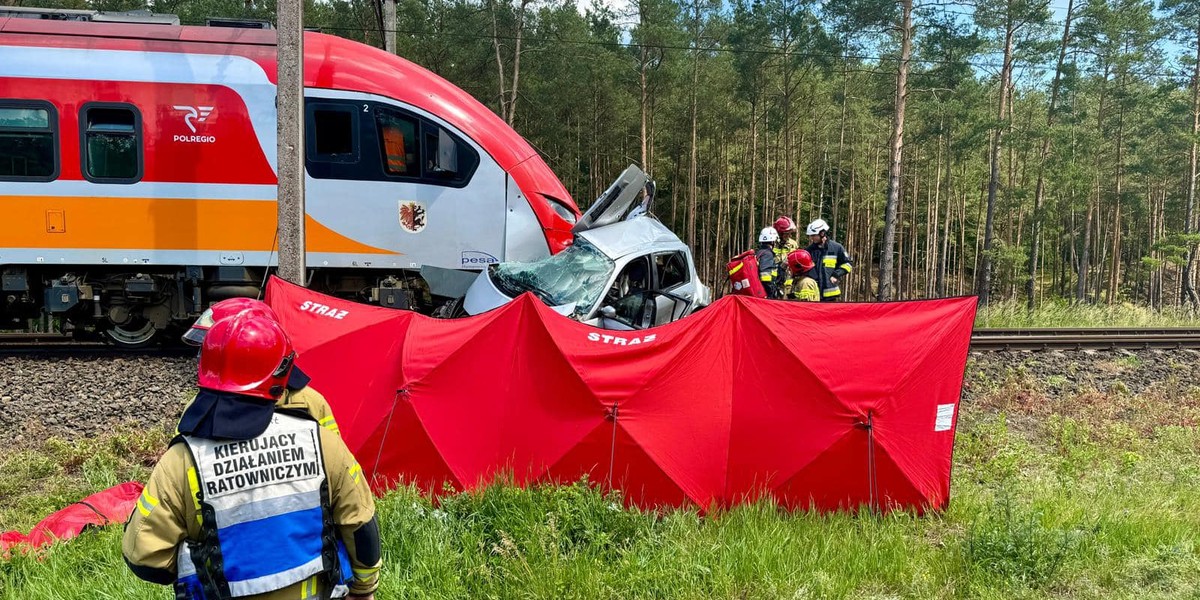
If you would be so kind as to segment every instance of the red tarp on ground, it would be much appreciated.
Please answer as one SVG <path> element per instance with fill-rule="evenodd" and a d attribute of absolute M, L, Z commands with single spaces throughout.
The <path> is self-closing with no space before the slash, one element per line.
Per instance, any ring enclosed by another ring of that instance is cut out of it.
<path fill-rule="evenodd" d="M 26 545 L 31 548 L 38 548 L 59 540 L 66 540 L 76 537 L 89 526 L 101 526 L 126 522 L 144 487 L 141 483 L 127 482 L 94 494 L 49 515 L 35 526 L 28 535 L 13 531 L 0 533 L 0 556 L 6 555 L 11 547 Z"/>
<path fill-rule="evenodd" d="M 786 507 L 824 510 L 855 509 L 864 504 L 882 509 L 939 509 L 947 506 L 954 430 L 975 309 L 974 298 L 871 304 L 807 304 L 727 297 L 683 321 L 641 332 L 607 332 L 561 317 L 529 295 L 482 316 L 450 321 L 338 300 L 273 278 L 266 295 L 297 347 L 299 363 L 333 407 L 344 437 L 379 491 L 409 480 L 436 494 L 446 484 L 466 490 L 508 473 L 518 483 L 588 479 L 620 490 L 639 506 L 679 505 L 728 506 L 769 494 Z"/>

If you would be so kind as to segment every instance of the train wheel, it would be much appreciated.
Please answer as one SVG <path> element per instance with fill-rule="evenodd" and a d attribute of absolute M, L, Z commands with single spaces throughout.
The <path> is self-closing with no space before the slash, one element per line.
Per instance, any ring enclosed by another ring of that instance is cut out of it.
<path fill-rule="evenodd" d="M 151 321 L 143 318 L 134 318 L 127 322 L 119 325 L 115 324 L 104 332 L 107 338 L 115 345 L 127 348 L 144 348 L 155 343 L 158 332 Z"/>

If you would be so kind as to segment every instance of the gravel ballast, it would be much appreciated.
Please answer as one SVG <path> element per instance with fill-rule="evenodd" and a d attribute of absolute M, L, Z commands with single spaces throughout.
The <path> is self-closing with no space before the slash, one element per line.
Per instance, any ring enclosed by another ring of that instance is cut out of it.
<path fill-rule="evenodd" d="M 194 356 L 81 354 L 77 355 L 0 355 L 0 448 L 20 447 L 50 437 L 70 439 L 107 433 L 121 428 L 158 426 L 176 421 L 194 391 L 196 360 Z M 1136 394 L 1152 385 L 1172 379 L 1200 386 L 1200 353 L 1193 351 L 1116 351 L 975 352 L 970 355 L 964 386 L 964 409 L 968 411 L 973 396 L 994 390 L 997 384 L 1015 379 L 1033 383 L 1048 400 L 1088 391 L 1108 392 L 1116 385 L 1124 392 Z"/>
<path fill-rule="evenodd" d="M 176 356 L 89 354 L 54 355 L 0 355 L 0 447 L 22 446 L 49 437 L 65 438 L 90 437 L 123 428 L 149 427 L 176 421 L 195 390 L 196 360 L 195 356 Z"/>

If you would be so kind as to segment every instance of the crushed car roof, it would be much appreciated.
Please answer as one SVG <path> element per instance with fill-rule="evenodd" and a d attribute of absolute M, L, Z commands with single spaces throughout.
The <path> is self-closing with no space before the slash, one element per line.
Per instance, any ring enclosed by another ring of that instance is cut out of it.
<path fill-rule="evenodd" d="M 685 247 L 681 240 L 668 228 L 655 218 L 643 216 L 581 232 L 577 235 L 586 239 L 611 258 L 618 259 L 630 253 L 658 250 L 680 249 Z"/>

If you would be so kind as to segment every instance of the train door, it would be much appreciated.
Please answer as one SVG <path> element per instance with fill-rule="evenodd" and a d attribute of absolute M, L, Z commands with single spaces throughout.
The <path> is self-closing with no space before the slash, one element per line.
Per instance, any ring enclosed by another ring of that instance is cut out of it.
<path fill-rule="evenodd" d="M 306 100 L 307 210 L 310 218 L 350 239 L 391 254 L 355 252 L 310 254 L 310 266 L 409 268 L 431 265 L 447 268 L 479 268 L 504 259 L 506 175 L 476 144 L 433 116 L 375 96 L 314 89 Z M 309 231 L 310 248 L 314 233 Z"/>

